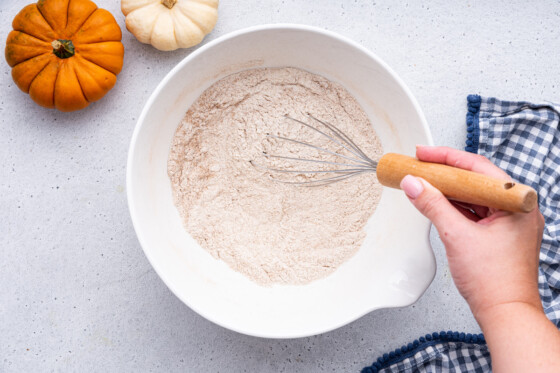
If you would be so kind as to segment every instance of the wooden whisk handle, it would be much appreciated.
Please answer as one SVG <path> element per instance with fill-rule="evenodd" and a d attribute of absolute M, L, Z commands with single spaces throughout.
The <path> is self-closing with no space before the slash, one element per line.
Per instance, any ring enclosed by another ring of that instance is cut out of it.
<path fill-rule="evenodd" d="M 469 203 L 515 212 L 529 212 L 536 208 L 538 199 L 536 191 L 529 186 L 511 181 L 502 180 L 477 173 L 441 164 L 424 162 L 412 157 L 393 153 L 388 153 L 381 158 L 377 167 L 377 177 L 381 184 L 388 187 L 399 189 L 401 180 L 408 174 L 423 178 L 443 193 L 448 198 Z"/>

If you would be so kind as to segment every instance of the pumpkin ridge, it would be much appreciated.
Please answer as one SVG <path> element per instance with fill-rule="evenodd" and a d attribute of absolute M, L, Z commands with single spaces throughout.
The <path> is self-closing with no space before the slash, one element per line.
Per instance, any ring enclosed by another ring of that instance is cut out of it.
<path fill-rule="evenodd" d="M 28 58 L 19 62 L 15 65 L 13 66 L 16 66 L 20 64 L 30 60 L 41 56 L 44 55 L 52 53 L 52 51 L 47 51 L 49 52 L 44 52 Z"/>
<path fill-rule="evenodd" d="M 153 23 L 149 34 L 150 36 L 149 44 L 150 43 L 151 45 L 152 39 L 152 35 L 155 28 L 155 24 L 156 25 L 158 21 L 160 16 L 161 16 L 161 12 L 155 19 Z"/>
<path fill-rule="evenodd" d="M 98 64 L 85 57 L 80 55 L 79 52 L 76 52 L 75 56 L 76 56 L 104 70 L 111 74 L 117 76 L 113 72 Z"/>
<path fill-rule="evenodd" d="M 44 26 L 48 29 L 45 31 L 49 32 L 57 38 L 59 33 L 53 29 L 44 16 L 40 11 L 36 4 L 29 4 L 29 5 L 20 10 L 20 11 L 14 18 L 12 25 L 13 29 L 15 30 L 40 39 L 46 42 L 50 42 L 50 39 L 47 39 L 47 36 L 40 33 L 36 36 L 23 31 L 26 28 L 21 24 L 15 24 L 14 22 L 20 18 L 24 18 L 18 20 L 21 22 L 26 23 L 31 16 L 36 16 L 40 18 L 44 22 Z M 41 38 L 44 37 L 45 39 Z"/>
<path fill-rule="evenodd" d="M 108 76 L 114 77 L 114 81 L 113 85 L 115 84 L 117 79 L 115 74 L 86 59 L 80 56 L 74 61 L 75 66 L 76 76 L 82 88 L 82 92 L 84 96 L 88 102 L 94 102 L 99 99 L 92 96 L 91 101 L 82 87 L 90 87 L 91 89 L 91 84 L 95 84 L 98 90 L 102 90 L 105 82 L 101 80 L 96 77 L 97 73 L 91 73 L 92 67 L 98 68 L 108 73 Z M 88 83 L 83 83 L 81 78 L 86 75 L 93 81 Z M 92 93 L 95 95 L 95 89 Z"/>
<path fill-rule="evenodd" d="M 9 66 L 13 68 L 18 64 L 40 55 L 50 52 L 50 46 L 48 42 L 22 31 L 18 31 L 12 30 L 8 35 L 6 42 L 5 55 L 6 60 Z M 26 55 L 28 56 L 22 60 L 22 55 Z"/>
<path fill-rule="evenodd" d="M 190 0 L 193 2 L 200 4 L 206 5 L 212 8 L 212 6 L 210 4 L 209 5 L 207 0 Z"/>
<path fill-rule="evenodd" d="M 90 43 L 79 43 L 73 42 L 73 43 L 77 51 L 77 46 L 79 45 L 83 45 L 94 46 L 97 44 L 109 43 L 116 42 L 121 42 L 118 40 L 107 40 L 103 41 L 99 41 Z"/>
<path fill-rule="evenodd" d="M 179 45 L 179 40 L 177 39 L 176 30 L 176 25 L 175 20 L 173 16 L 173 13 L 171 16 L 173 24 L 173 36 L 175 40 L 176 45 Z"/>
<path fill-rule="evenodd" d="M 41 43 L 44 43 L 45 45 L 49 45 L 50 43 L 35 36 L 22 31 L 16 31 L 26 35 L 27 36 L 36 40 Z"/>
<path fill-rule="evenodd" d="M 122 0 L 121 2 L 121 10 L 123 14 L 125 17 L 129 14 L 130 14 L 135 11 L 139 9 L 141 9 L 145 7 L 153 5 L 155 3 L 147 3 L 143 5 L 137 7 L 131 10 L 126 9 L 129 11 L 125 13 L 125 11 L 122 7 Z"/>
<path fill-rule="evenodd" d="M 45 54 L 34 57 L 27 61 L 17 65 L 13 67 L 12 73 L 12 77 L 17 86 L 24 92 L 29 94 L 30 87 L 39 72 L 40 74 L 45 67 L 50 63 L 52 56 Z M 31 70 L 28 66 L 26 66 L 30 64 L 38 66 L 38 70 L 31 73 L 28 79 L 27 79 L 26 73 Z"/>
<path fill-rule="evenodd" d="M 75 65 L 81 65 L 77 67 L 79 67 L 83 74 L 87 74 L 90 77 L 99 85 L 96 79 L 91 75 L 87 69 L 84 69 L 84 63 L 80 60 L 83 60 L 98 66 L 103 69 L 102 67 L 92 62 L 81 56 L 77 56 L 76 62 Z M 82 93 L 88 102 L 90 102 L 85 93 L 82 87 L 83 87 L 82 81 L 80 79 L 80 74 L 76 73 L 76 77 L 78 81 L 82 91 Z M 110 70 L 109 73 L 111 73 Z"/>
<path fill-rule="evenodd" d="M 114 41 L 121 42 L 122 38 L 122 32 L 118 24 L 111 13 L 105 9 L 101 8 L 97 8 L 87 19 L 75 33 L 72 38 L 75 45 L 84 44 L 88 44 L 89 42 Z M 98 36 L 102 36 L 104 38 L 95 38 Z"/>
<path fill-rule="evenodd" d="M 66 23 L 64 29 L 65 30 L 67 29 L 69 21 L 69 16 L 70 4 L 72 0 L 69 0 L 67 4 L 66 17 Z"/>
<path fill-rule="evenodd" d="M 122 43 L 113 41 L 105 41 L 101 42 L 88 44 L 81 44 L 76 47 L 76 54 L 79 54 L 79 58 L 84 61 L 91 62 L 94 66 L 99 67 L 111 73 L 116 77 L 122 69 L 122 60 L 118 61 L 116 58 L 124 48 L 122 47 Z M 104 54 L 107 58 L 102 58 Z M 99 53 L 95 53 L 96 49 Z"/>
<path fill-rule="evenodd" d="M 51 62 L 52 61 L 47 61 L 47 62 L 43 67 L 33 78 L 29 84 L 29 88 L 27 93 L 29 93 L 29 90 L 35 80 L 47 67 Z M 54 88 L 53 90 L 53 103 L 54 101 Z M 39 56 L 36 56 L 32 58 L 35 58 Z M 58 71 L 57 73 L 57 78 L 58 76 Z M 56 78 L 55 81 L 56 83 Z"/>
<path fill-rule="evenodd" d="M 84 91 L 82 85 L 80 81 L 79 76 L 76 72 L 76 63 L 73 63 L 72 66 L 72 70 L 75 75 L 78 82 L 78 87 L 79 85 L 82 94 L 84 98 L 88 103 L 88 104 L 91 103 L 88 99 L 87 96 Z"/>
<path fill-rule="evenodd" d="M 58 65 L 56 77 L 54 80 L 53 93 L 53 107 L 56 108 L 56 104 L 55 100 L 56 96 L 56 84 L 59 78 L 62 67 L 62 63 L 63 65 L 66 61 L 65 60 L 61 60 L 62 62 Z"/>
<path fill-rule="evenodd" d="M 83 26 L 95 12 L 95 11 L 100 8 L 95 8 L 84 20 L 80 26 L 76 28 L 76 30 L 73 34 L 68 37 L 71 38 L 75 35 L 75 34 L 81 30 Z M 73 43 L 76 45 L 81 44 L 79 43 Z M 68 4 L 70 5 L 71 0 L 70 0 Z M 68 27 L 68 21 L 67 23 L 66 28 Z M 68 7 L 68 12 L 69 10 L 69 5 Z"/>
<path fill-rule="evenodd" d="M 57 36 L 57 39 L 59 35 L 60 36 L 58 31 L 56 30 L 55 29 L 48 21 L 41 11 L 41 10 L 37 5 L 36 7 L 39 13 L 43 18 L 47 24 L 51 29 Z"/>
<path fill-rule="evenodd" d="M 207 34 L 204 32 L 205 28 L 204 26 L 200 24 L 200 21 L 198 21 L 193 17 L 186 12 L 181 8 L 179 8 L 179 12 L 187 18 L 203 32 L 204 36 L 204 38 Z M 209 5 L 195 1 L 195 3 L 209 8 L 212 9 Z"/>
<path fill-rule="evenodd" d="M 203 32 L 205 32 L 202 30 L 204 30 L 203 26 L 192 17 L 189 15 L 185 14 L 185 16 Z"/>
<path fill-rule="evenodd" d="M 202 27 L 201 26 L 199 22 L 198 22 L 189 15 L 188 12 L 183 11 L 183 9 L 179 7 L 179 12 L 189 20 L 201 30 L 201 31 L 205 29 Z"/>

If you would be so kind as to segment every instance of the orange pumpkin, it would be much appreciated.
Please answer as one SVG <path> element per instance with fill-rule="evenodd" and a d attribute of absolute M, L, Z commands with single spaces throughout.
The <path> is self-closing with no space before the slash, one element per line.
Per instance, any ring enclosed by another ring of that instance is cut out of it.
<path fill-rule="evenodd" d="M 12 77 L 19 88 L 30 96 L 39 105 L 64 111 L 72 111 L 81 109 L 102 98 L 116 84 L 116 76 L 121 70 L 123 62 L 124 48 L 121 42 L 121 31 L 113 16 L 106 10 L 98 8 L 91 0 L 40 0 L 35 4 L 26 5 L 15 17 L 12 24 L 13 30 L 8 35 L 5 51 L 6 60 L 12 68 Z"/>

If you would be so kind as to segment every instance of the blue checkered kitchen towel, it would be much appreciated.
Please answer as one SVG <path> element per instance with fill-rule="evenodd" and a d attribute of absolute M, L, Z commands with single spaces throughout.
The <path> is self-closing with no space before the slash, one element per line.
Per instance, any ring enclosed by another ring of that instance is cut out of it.
<path fill-rule="evenodd" d="M 518 181 L 533 187 L 539 193 L 539 207 L 545 219 L 545 226 L 540 254 L 539 289 L 544 309 L 549 319 L 560 329 L 560 105 L 546 102 L 540 103 L 502 101 L 495 98 L 485 98 L 471 94 L 468 98 L 467 129 L 467 151 L 484 155 Z M 452 332 L 441 332 L 427 335 L 403 347 L 381 357 L 369 367 L 363 369 L 363 373 L 423 372 L 474 372 L 479 373 L 491 371 L 491 358 L 483 336 Z"/>

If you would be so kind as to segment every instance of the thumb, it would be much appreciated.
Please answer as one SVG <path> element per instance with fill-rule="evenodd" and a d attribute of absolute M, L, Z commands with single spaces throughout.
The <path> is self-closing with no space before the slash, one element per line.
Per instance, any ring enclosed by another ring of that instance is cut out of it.
<path fill-rule="evenodd" d="M 458 228 L 452 229 L 458 224 L 464 224 L 469 220 L 461 214 L 447 199 L 443 194 L 424 179 L 410 175 L 406 175 L 402 180 L 400 184 L 401 189 L 404 191 L 411 202 L 423 215 L 433 222 L 441 236 L 447 236 L 446 232 L 453 231 Z"/>

